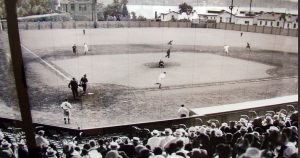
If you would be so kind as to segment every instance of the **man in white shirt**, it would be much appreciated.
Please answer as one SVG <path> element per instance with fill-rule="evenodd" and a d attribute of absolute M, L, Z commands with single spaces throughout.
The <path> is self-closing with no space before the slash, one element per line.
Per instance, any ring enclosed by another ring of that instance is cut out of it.
<path fill-rule="evenodd" d="M 229 46 L 228 45 L 224 45 L 224 50 L 227 56 L 229 53 Z"/>
<path fill-rule="evenodd" d="M 158 78 L 158 82 L 157 83 L 155 83 L 159 85 L 159 89 L 161 89 L 162 82 L 165 77 L 166 77 L 166 72 L 164 72 L 160 74 Z"/>
<path fill-rule="evenodd" d="M 89 157 L 92 158 L 102 158 L 101 152 L 100 154 L 97 150 L 97 149 L 95 140 L 90 140 L 89 143 L 91 147 L 88 153 Z"/>
<path fill-rule="evenodd" d="M 186 108 L 185 108 L 183 104 L 182 104 L 178 111 L 178 113 L 181 118 L 186 117 L 190 116 L 189 115 L 189 110 Z"/>
<path fill-rule="evenodd" d="M 172 136 L 172 130 L 170 128 L 166 128 L 168 129 L 165 129 L 164 134 L 165 132 L 165 137 L 162 137 L 161 139 L 160 146 L 162 149 L 166 149 L 164 148 L 168 146 L 165 146 L 172 140 L 175 138 Z"/>
<path fill-rule="evenodd" d="M 45 131 L 41 130 L 39 132 L 38 130 L 37 136 L 35 138 L 37 147 L 41 147 L 40 148 L 44 147 L 48 147 L 49 145 L 49 141 L 45 138 L 44 137 L 44 132 Z"/>
<path fill-rule="evenodd" d="M 152 135 L 152 137 L 148 139 L 147 145 L 148 145 L 150 146 L 152 151 L 157 147 L 159 147 L 161 141 L 161 137 L 159 137 L 159 131 L 157 130 L 153 130 Z"/>
<path fill-rule="evenodd" d="M 69 103 L 67 99 L 65 99 L 65 101 L 59 106 L 63 109 L 64 113 L 64 121 L 66 125 L 67 123 L 70 124 L 70 109 L 72 109 L 72 105 Z"/>
<path fill-rule="evenodd" d="M 87 45 L 88 44 L 84 43 L 84 55 L 85 53 L 85 56 L 88 51 L 89 50 Z"/>

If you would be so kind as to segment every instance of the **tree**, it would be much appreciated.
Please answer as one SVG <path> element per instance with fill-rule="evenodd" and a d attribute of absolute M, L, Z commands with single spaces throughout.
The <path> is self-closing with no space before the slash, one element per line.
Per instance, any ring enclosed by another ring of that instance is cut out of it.
<path fill-rule="evenodd" d="M 137 19 L 136 13 L 135 12 L 131 12 L 133 22 L 134 21 L 138 20 Z"/>
<path fill-rule="evenodd" d="M 182 13 L 184 12 L 189 15 L 191 12 L 192 14 L 193 8 L 191 5 L 189 5 L 185 2 L 179 5 L 179 12 Z"/>
<path fill-rule="evenodd" d="M 124 17 L 128 17 L 129 13 L 126 5 L 123 5 L 122 12 L 122 16 Z"/>

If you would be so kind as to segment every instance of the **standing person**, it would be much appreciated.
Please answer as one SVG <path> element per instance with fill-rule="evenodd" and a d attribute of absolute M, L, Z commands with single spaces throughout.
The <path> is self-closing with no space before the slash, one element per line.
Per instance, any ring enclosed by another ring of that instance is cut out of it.
<path fill-rule="evenodd" d="M 87 85 L 88 80 L 86 76 L 86 74 L 81 78 L 80 83 L 81 87 L 82 86 L 84 93 L 85 95 L 86 91 Z"/>
<path fill-rule="evenodd" d="M 85 35 L 85 29 L 83 29 L 83 35 Z"/>
<path fill-rule="evenodd" d="M 75 43 L 72 47 L 73 52 L 76 56 L 77 52 L 77 48 Z"/>
<path fill-rule="evenodd" d="M 171 47 L 167 50 L 166 54 L 167 53 L 165 57 L 170 58 L 170 51 Z"/>
<path fill-rule="evenodd" d="M 166 76 L 166 72 L 164 72 L 160 74 L 158 78 L 158 81 L 159 82 L 155 83 L 159 85 L 159 89 L 161 89 L 162 81 Z"/>
<path fill-rule="evenodd" d="M 241 32 L 240 35 L 241 38 L 243 36 L 243 32 Z"/>
<path fill-rule="evenodd" d="M 89 50 L 87 45 L 88 44 L 84 43 L 84 55 L 85 53 L 85 56 L 88 51 Z"/>
<path fill-rule="evenodd" d="M 76 80 L 75 79 L 74 77 L 70 82 L 68 86 L 68 88 L 71 88 L 73 94 L 73 98 L 76 99 L 77 96 L 78 98 L 78 84 Z"/>
<path fill-rule="evenodd" d="M 227 56 L 229 53 L 229 46 L 228 45 L 224 45 L 224 50 Z"/>
<path fill-rule="evenodd" d="M 246 48 L 249 49 L 250 53 L 251 51 L 250 45 L 247 41 L 247 45 Z"/>
<path fill-rule="evenodd" d="M 70 109 L 72 109 L 72 105 L 69 103 L 67 99 L 65 99 L 65 101 L 59 106 L 63 109 L 64 115 L 64 123 L 67 124 L 67 123 L 70 124 Z"/>
<path fill-rule="evenodd" d="M 178 111 L 178 113 L 181 118 L 186 117 L 190 116 L 189 115 L 189 110 L 185 107 L 184 106 L 183 104 L 182 104 Z"/>

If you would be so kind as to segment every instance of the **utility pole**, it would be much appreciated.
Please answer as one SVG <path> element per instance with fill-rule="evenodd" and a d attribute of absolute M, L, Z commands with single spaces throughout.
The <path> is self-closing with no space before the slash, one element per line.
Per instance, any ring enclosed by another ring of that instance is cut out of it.
<path fill-rule="evenodd" d="M 249 14 L 251 14 L 252 2 L 252 0 L 250 0 L 250 7 Z"/>
<path fill-rule="evenodd" d="M 231 0 L 231 5 L 229 6 L 230 12 L 231 13 L 230 16 L 230 21 L 229 21 L 231 24 L 232 20 L 232 11 L 234 7 L 233 4 L 233 0 Z"/>
<path fill-rule="evenodd" d="M 97 28 L 97 9 L 96 11 L 97 0 L 92 0 L 92 19 L 94 23 L 94 28 Z"/>

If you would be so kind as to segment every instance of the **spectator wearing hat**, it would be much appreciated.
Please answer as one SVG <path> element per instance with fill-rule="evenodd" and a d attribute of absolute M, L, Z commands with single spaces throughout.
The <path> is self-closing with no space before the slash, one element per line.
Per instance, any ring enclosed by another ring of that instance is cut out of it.
<path fill-rule="evenodd" d="M 111 142 L 110 145 L 110 149 L 112 149 L 108 152 L 107 153 L 105 157 L 105 158 L 109 158 L 115 156 L 118 156 L 122 158 L 128 158 L 128 157 L 125 152 L 121 151 L 118 151 L 119 145 L 119 144 L 115 142 Z M 116 154 L 117 152 L 117 155 Z"/>
<path fill-rule="evenodd" d="M 63 156 L 67 158 L 81 158 L 80 154 L 75 150 L 75 146 L 74 145 L 69 143 L 69 144 L 64 145 L 63 148 Z"/>
<path fill-rule="evenodd" d="M 57 152 L 52 148 L 48 148 L 46 154 L 47 158 L 58 158 L 56 155 Z"/>
<path fill-rule="evenodd" d="M 185 107 L 184 106 L 183 104 L 182 104 L 178 111 L 178 113 L 181 118 L 186 117 L 190 116 L 189 115 L 189 110 Z"/>
<path fill-rule="evenodd" d="M 247 149 L 245 153 L 240 156 L 240 158 L 261 158 L 262 157 L 261 153 L 262 155 L 262 151 L 260 151 L 260 150 L 256 148 L 251 147 Z"/>
<path fill-rule="evenodd" d="M 161 137 L 158 136 L 160 135 L 158 130 L 153 130 L 151 133 L 152 137 L 148 139 L 147 144 L 147 146 L 148 144 L 153 152 L 154 148 L 159 147 L 159 146 L 161 142 Z"/>
<path fill-rule="evenodd" d="M 38 132 L 35 138 L 37 147 L 41 148 L 41 150 L 43 146 L 46 147 L 50 146 L 49 145 L 49 141 L 45 138 L 44 139 L 44 135 L 45 131 L 41 130 L 39 131 Z"/>
<path fill-rule="evenodd" d="M 175 138 L 172 136 L 172 130 L 170 128 L 166 128 L 164 132 L 164 135 L 166 136 L 162 137 L 160 144 L 160 147 L 164 149 L 165 149 L 165 147 L 167 144 L 169 142 Z"/>
<path fill-rule="evenodd" d="M 2 143 L 0 147 L 0 157 L 3 158 L 16 158 L 14 153 L 12 149 L 11 148 L 11 144 L 6 141 L 2 141 Z"/>
<path fill-rule="evenodd" d="M 194 148 L 191 153 L 191 158 L 207 158 L 208 156 L 207 151 L 203 149 Z"/>
<path fill-rule="evenodd" d="M 27 147 L 25 143 L 23 142 L 25 141 L 21 141 L 18 145 L 18 149 L 17 153 L 19 158 L 29 158 L 28 148 Z"/>
<path fill-rule="evenodd" d="M 89 141 L 90 149 L 88 152 L 89 157 L 92 158 L 102 158 L 101 152 L 100 154 L 97 150 L 97 149 L 95 140 L 91 140 Z"/>
<path fill-rule="evenodd" d="M 184 147 L 184 142 L 182 140 L 178 140 L 176 143 L 176 144 L 178 148 L 177 154 L 179 152 L 183 153 L 185 157 L 189 157 L 188 156 L 189 151 L 185 150 Z"/>

